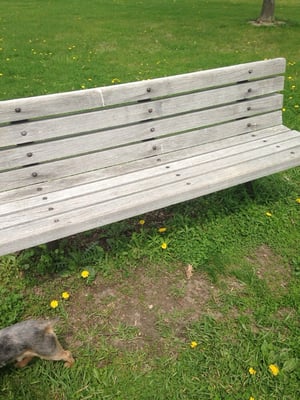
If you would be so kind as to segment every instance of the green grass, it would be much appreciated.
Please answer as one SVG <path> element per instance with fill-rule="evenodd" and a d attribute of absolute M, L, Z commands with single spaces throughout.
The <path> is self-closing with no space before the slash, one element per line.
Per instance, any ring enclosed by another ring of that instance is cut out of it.
<path fill-rule="evenodd" d="M 0 327 L 5 326 L 25 318 L 61 316 L 57 331 L 62 342 L 74 353 L 76 363 L 70 371 L 61 364 L 37 360 L 20 371 L 11 366 L 0 369 L 0 399 L 10 400 L 29 399 L 157 399 L 266 400 L 295 400 L 300 398 L 300 350 L 299 346 L 300 324 L 300 253 L 300 203 L 300 168 L 258 180 L 254 184 L 255 198 L 250 198 L 243 185 L 60 241 L 56 250 L 43 246 L 0 258 Z M 185 0 L 143 1 L 120 0 L 14 1 L 2 0 L 0 20 L 0 66 L 1 100 L 112 84 L 114 78 L 126 82 L 275 57 L 284 57 L 288 60 L 286 80 L 284 122 L 290 127 L 300 130 L 300 63 L 298 1 L 284 0 L 276 4 L 276 18 L 287 23 L 273 27 L 254 27 L 247 22 L 258 17 L 262 1 Z M 195 268 L 191 280 L 186 279 L 184 269 L 189 263 Z M 271 363 L 279 366 L 279 376 L 273 376 L 268 368 Z M 59 299 L 59 307 L 53 311 L 49 305 L 52 299 Z M 71 293 L 69 301 L 60 300 L 63 290 Z M 91 273 L 86 280 L 79 276 L 84 268 Z M 193 349 L 189 348 L 192 340 L 199 344 Z M 256 370 L 255 376 L 249 373 L 250 366 Z M 167 228 L 165 232 L 157 231 L 162 227 Z"/>

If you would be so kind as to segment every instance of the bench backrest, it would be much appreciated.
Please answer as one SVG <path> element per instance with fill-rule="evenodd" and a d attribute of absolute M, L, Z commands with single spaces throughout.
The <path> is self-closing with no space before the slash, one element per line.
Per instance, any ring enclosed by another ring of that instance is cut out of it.
<path fill-rule="evenodd" d="M 129 163 L 135 160 L 141 160 L 141 169 L 145 165 L 143 160 L 152 157 L 160 158 L 163 154 L 187 148 L 187 155 L 191 153 L 193 146 L 281 124 L 282 94 L 278 93 L 284 88 L 285 59 L 274 59 L 156 79 L 92 89 L 20 99 L 3 101 L 0 104 L 0 200 L 2 191 L 12 191 L 17 188 L 39 190 L 39 185 L 47 181 L 72 179 L 77 182 L 85 172 L 85 179 L 95 180 L 95 170 L 109 171 L 109 167 Z"/>

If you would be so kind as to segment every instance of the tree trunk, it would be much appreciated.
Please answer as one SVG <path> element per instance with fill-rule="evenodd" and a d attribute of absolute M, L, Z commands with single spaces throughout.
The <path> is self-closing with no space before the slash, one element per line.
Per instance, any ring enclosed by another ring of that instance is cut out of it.
<path fill-rule="evenodd" d="M 275 0 L 263 0 L 263 2 L 260 16 L 257 20 L 257 22 L 262 23 L 270 23 L 274 22 L 275 16 L 274 18 L 275 8 Z"/>

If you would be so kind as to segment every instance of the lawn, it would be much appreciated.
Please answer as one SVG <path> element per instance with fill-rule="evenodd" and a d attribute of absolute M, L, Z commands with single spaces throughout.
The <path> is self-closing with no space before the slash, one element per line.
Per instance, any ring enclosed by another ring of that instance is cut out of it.
<path fill-rule="evenodd" d="M 70 369 L 64 368 L 63 363 L 37 360 L 22 370 L 9 366 L 0 369 L 0 399 L 11 400 L 68 399 L 161 400 L 295 400 L 300 398 L 300 252 L 300 170 L 297 168 L 255 181 L 253 198 L 240 186 L 62 240 L 55 249 L 45 245 L 0 258 L 0 328 L 27 318 L 60 318 L 56 330 L 63 345 L 72 351 L 77 363 Z M 299 6 L 297 0 L 284 0 L 276 4 L 276 18 L 285 23 L 270 27 L 255 27 L 248 22 L 258 17 L 262 1 L 245 0 L 185 0 L 146 1 L 120 0 L 13 1 L 2 0 L 0 19 L 0 100 L 115 84 L 276 57 L 285 57 L 287 61 L 284 118 L 286 126 L 300 130 L 300 87 Z"/>

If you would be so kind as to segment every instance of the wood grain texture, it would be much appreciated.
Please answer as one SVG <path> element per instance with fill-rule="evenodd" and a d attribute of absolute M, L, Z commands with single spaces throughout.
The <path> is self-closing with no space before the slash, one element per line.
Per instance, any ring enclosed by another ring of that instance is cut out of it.
<path fill-rule="evenodd" d="M 291 149 L 278 153 L 245 162 L 239 165 L 234 165 L 228 168 L 221 173 L 211 172 L 168 185 L 162 194 L 161 188 L 156 188 L 140 193 L 133 193 L 129 196 L 94 205 L 88 206 L 80 210 L 69 210 L 66 214 L 57 216 L 49 216 L 42 220 L 35 221 L 29 224 L 19 225 L 17 230 L 14 226 L 0 231 L 0 254 L 4 254 L 87 230 L 101 226 L 137 215 L 204 195 L 255 179 L 299 165 L 299 156 L 300 146 L 293 150 L 299 155 L 294 157 Z"/>
<path fill-rule="evenodd" d="M 289 149 L 293 150 L 299 143 L 297 132 L 286 131 L 272 136 L 255 138 L 251 141 L 245 141 L 238 144 L 232 145 L 232 140 L 227 140 L 227 147 L 217 150 L 207 146 L 195 148 L 193 154 L 186 158 L 186 153 L 177 152 L 177 161 L 173 160 L 171 163 L 116 176 L 111 178 L 59 191 L 47 196 L 41 196 L 4 205 L 0 205 L 0 226 L 4 228 L 13 225 L 15 220 L 18 224 L 29 223 L 36 219 L 42 219 L 51 214 L 55 215 L 66 212 L 70 209 L 80 209 L 95 203 L 99 203 L 123 197 L 135 193 L 142 192 L 160 186 L 163 194 L 166 186 L 171 183 L 201 175 L 215 170 L 219 173 L 233 165 L 239 165 L 250 159 L 260 158 Z"/>
<path fill-rule="evenodd" d="M 282 107 L 282 95 L 278 94 L 274 94 L 266 97 L 236 103 L 221 107 L 184 114 L 177 115 L 179 110 L 174 111 L 175 116 L 162 120 L 158 119 L 151 122 L 148 128 L 146 136 L 140 134 L 140 126 L 128 126 L 121 128 L 116 132 L 113 130 L 86 135 L 82 135 L 57 141 L 44 142 L 35 144 L 34 142 L 27 145 L 16 147 L 6 150 L 2 150 L 0 161 L 0 169 L 6 170 L 42 162 L 86 154 L 111 148 L 115 154 L 118 147 L 120 148 L 118 157 L 122 157 L 124 150 L 124 145 L 129 145 L 146 139 L 164 135 L 176 135 L 183 130 L 198 129 L 210 125 L 215 125 L 236 119 L 249 117 L 257 114 L 266 113 L 276 110 Z M 123 119 L 129 121 L 128 110 L 122 110 L 125 114 Z M 80 121 L 76 121 L 76 126 L 80 126 Z M 86 126 L 85 122 L 81 120 L 82 126 Z"/>
<path fill-rule="evenodd" d="M 98 131 L 127 124 L 135 124 L 148 119 L 154 119 L 166 117 L 176 114 L 190 113 L 211 107 L 218 107 L 222 105 L 266 95 L 283 90 L 283 76 L 278 76 L 269 79 L 233 85 L 207 91 L 195 92 L 186 95 L 174 96 L 145 103 L 139 103 L 129 106 L 121 106 L 108 110 L 95 111 L 83 114 L 57 118 L 45 119 L 40 121 L 21 123 L 17 125 L 11 125 L 0 127 L 1 146 L 12 146 L 20 144 L 25 144 L 29 142 L 36 142 L 64 138 L 70 136 L 75 136 L 93 131 Z"/>
<path fill-rule="evenodd" d="M 197 90 L 201 90 L 243 81 L 262 78 L 284 73 L 286 62 L 282 57 L 277 59 L 261 61 L 208 70 L 174 76 L 155 79 L 118 85 L 72 92 L 39 96 L 28 98 L 3 101 L 0 106 L 0 119 L 1 123 L 5 122 L 36 118 L 42 116 L 80 112 L 84 110 L 102 107 L 127 102 L 131 102 L 142 101 L 151 98 L 155 98 L 169 95 L 173 93 L 182 93 Z M 21 112 L 15 112 L 17 108 Z"/>
<path fill-rule="evenodd" d="M 95 161 L 94 169 L 87 172 L 86 161 L 86 157 L 83 159 L 79 158 L 76 165 L 82 169 L 75 168 L 73 175 L 63 176 L 67 161 L 51 164 L 56 172 L 56 178 L 49 181 L 40 182 L 38 176 L 33 178 L 29 172 L 36 170 L 36 167 L 30 167 L 0 175 L 0 186 L 3 190 L 0 194 L 0 204 L 4 204 L 17 198 L 27 198 L 57 190 L 99 180 L 121 174 L 125 174 L 137 170 L 150 167 L 157 163 L 162 164 L 176 160 L 176 155 L 178 150 L 183 154 L 181 150 L 186 149 L 187 158 L 194 153 L 193 147 L 206 143 L 210 143 L 214 142 L 214 148 L 219 150 L 223 145 L 223 140 L 236 135 L 236 131 L 240 133 L 239 137 L 234 139 L 238 145 L 240 140 L 246 141 L 255 139 L 258 136 L 262 138 L 273 135 L 289 129 L 281 125 L 282 121 L 281 112 L 279 111 L 273 113 L 261 115 L 248 120 L 246 125 L 244 120 L 240 120 L 216 126 L 203 129 L 200 135 L 198 130 L 184 133 L 184 135 L 178 135 L 175 141 L 168 141 L 169 152 L 165 154 L 158 154 L 147 158 L 110 166 L 100 169 L 96 169 L 98 162 L 97 158 Z M 47 170 L 50 166 L 46 164 L 38 167 Z M 270 125 L 270 121 L 276 124 L 274 127 L 266 128 Z M 18 181 L 20 187 L 16 189 L 8 189 L 16 186 Z"/>
<path fill-rule="evenodd" d="M 283 126 L 281 111 L 283 99 L 281 92 L 284 84 L 285 59 L 275 59 L 121 85 L 0 102 L 0 255 L 16 251 L 174 204 L 300 165 L 300 133 Z M 8 124 L 12 120 L 20 123 Z"/>

